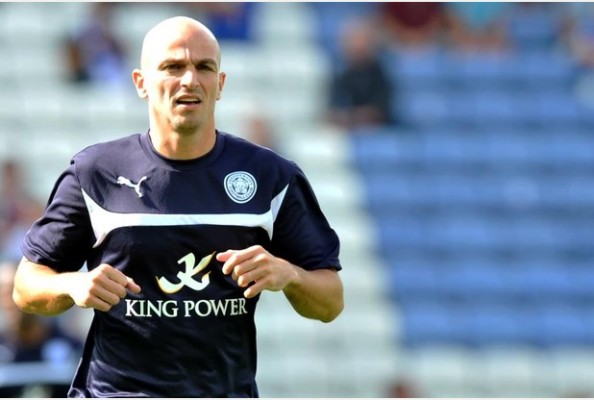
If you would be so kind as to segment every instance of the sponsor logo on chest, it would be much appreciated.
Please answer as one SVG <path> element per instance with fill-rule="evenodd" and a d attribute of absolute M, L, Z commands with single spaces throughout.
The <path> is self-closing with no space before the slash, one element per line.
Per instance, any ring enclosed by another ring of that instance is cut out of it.
<path fill-rule="evenodd" d="M 182 317 L 235 316 L 248 314 L 246 307 L 246 298 L 239 298 L 188 300 L 179 300 L 125 299 L 126 310 L 125 317 L 141 318 L 150 317 L 171 318 Z M 165 277 L 156 277 L 157 285 L 163 293 L 168 294 L 176 293 L 185 288 L 195 291 L 203 291 L 210 283 L 210 271 L 203 273 L 200 278 L 195 278 L 208 267 L 214 255 L 214 252 L 202 258 L 197 264 L 195 254 L 189 253 L 177 261 L 184 266 L 184 270 L 178 272 L 175 279 L 169 279 Z"/>

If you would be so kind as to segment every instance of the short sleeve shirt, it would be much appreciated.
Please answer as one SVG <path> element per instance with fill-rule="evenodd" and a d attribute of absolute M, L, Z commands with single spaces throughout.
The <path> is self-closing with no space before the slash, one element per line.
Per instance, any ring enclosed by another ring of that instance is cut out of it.
<path fill-rule="evenodd" d="M 108 312 L 95 312 L 81 362 L 69 393 L 70 397 L 258 397 L 255 375 L 257 360 L 254 315 L 258 298 L 245 299 L 243 291 L 232 278 L 222 273 L 222 264 L 213 256 L 218 252 L 261 245 L 273 254 L 307 270 L 326 268 L 340 270 L 338 237 L 323 214 L 308 180 L 297 165 L 272 151 L 218 130 L 215 147 L 205 156 L 190 161 L 174 161 L 160 156 L 152 146 L 149 132 L 91 146 L 78 153 L 56 183 L 43 216 L 32 225 L 23 242 L 22 251 L 26 258 L 61 272 L 80 270 L 84 265 L 90 270 L 106 262 L 135 280 L 143 288 L 141 293 L 128 295 Z"/>

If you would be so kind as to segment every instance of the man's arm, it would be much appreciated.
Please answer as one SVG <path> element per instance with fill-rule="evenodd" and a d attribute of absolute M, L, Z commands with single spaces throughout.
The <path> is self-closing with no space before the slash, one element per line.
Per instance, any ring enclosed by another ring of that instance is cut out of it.
<path fill-rule="evenodd" d="M 285 295 L 295 310 L 304 317 L 318 319 L 324 322 L 331 322 L 341 313 L 344 307 L 343 290 L 342 282 L 337 271 L 333 269 L 320 269 L 311 271 L 289 264 L 297 273 L 297 279 L 287 285 L 283 290 Z"/>
<path fill-rule="evenodd" d="M 250 298 L 255 296 L 264 290 L 278 291 L 282 290 L 294 309 L 302 316 L 326 322 L 332 322 L 342 311 L 344 306 L 342 282 L 338 273 L 332 269 L 322 269 L 310 271 L 294 265 L 285 260 L 275 257 L 260 246 L 253 246 L 243 250 L 230 250 L 217 254 L 217 260 L 223 262 L 223 273 L 230 274 L 240 287 L 246 287 L 244 293 L 245 297 Z"/>
<path fill-rule="evenodd" d="M 49 316 L 61 314 L 75 305 L 85 308 L 92 308 L 102 311 L 107 311 L 127 295 L 127 289 L 134 293 L 140 293 L 140 287 L 130 278 L 107 264 L 103 264 L 89 272 L 68 272 L 60 273 L 47 266 L 35 263 L 23 257 L 17 269 L 14 282 L 13 299 L 19 308 L 25 312 Z"/>

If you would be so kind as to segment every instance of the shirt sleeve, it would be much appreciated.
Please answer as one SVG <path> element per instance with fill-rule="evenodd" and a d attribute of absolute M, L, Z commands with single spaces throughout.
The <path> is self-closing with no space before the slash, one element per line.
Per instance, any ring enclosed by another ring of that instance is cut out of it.
<path fill-rule="evenodd" d="M 289 185 L 288 189 L 274 224 L 271 250 L 274 255 L 283 258 L 292 263 L 308 270 L 331 268 L 338 270 L 342 269 L 339 260 L 339 238 L 328 222 L 320 207 L 310 184 L 302 171 L 298 169 L 298 173 L 293 178 Z"/>
<path fill-rule="evenodd" d="M 24 256 L 31 261 L 54 269 L 59 272 L 80 270 L 87 258 L 94 242 L 94 236 L 89 216 L 84 200 L 80 184 L 75 173 L 75 165 L 73 161 L 67 170 L 59 177 L 55 184 L 44 213 L 41 218 L 34 222 L 23 240 L 21 247 Z"/>

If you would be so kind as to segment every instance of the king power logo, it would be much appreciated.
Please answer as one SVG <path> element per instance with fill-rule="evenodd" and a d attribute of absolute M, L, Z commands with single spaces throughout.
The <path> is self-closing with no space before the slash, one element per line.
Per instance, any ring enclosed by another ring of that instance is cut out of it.
<path fill-rule="evenodd" d="M 180 316 L 187 317 L 228 316 L 244 315 L 248 313 L 246 309 L 246 298 L 238 298 L 189 300 L 173 300 L 125 299 L 126 307 L 126 317 L 157 317 L 174 318 Z M 199 280 L 195 277 L 210 264 L 215 252 L 203 257 L 196 265 L 196 258 L 192 252 L 178 260 L 178 264 L 183 264 L 185 268 L 177 273 L 177 281 L 172 282 L 164 277 L 156 277 L 157 284 L 164 293 L 171 294 L 179 292 L 182 288 L 186 287 L 196 291 L 201 291 L 210 284 L 210 271 L 206 272 Z"/>
<path fill-rule="evenodd" d="M 164 293 L 171 294 L 178 292 L 185 286 L 186 286 L 196 291 L 200 291 L 207 287 L 210 282 L 209 276 L 212 271 L 207 272 L 200 281 L 194 280 L 193 277 L 206 268 L 210 262 L 215 253 L 214 252 L 204 257 L 196 266 L 195 261 L 195 257 L 193 253 L 189 253 L 178 261 L 178 264 L 185 263 L 185 271 L 178 272 L 177 277 L 180 281 L 176 283 L 170 282 L 167 278 L 163 277 L 157 278 L 157 282 L 160 288 Z"/>
<path fill-rule="evenodd" d="M 235 316 L 248 314 L 246 307 L 246 298 L 231 298 L 222 300 L 204 299 L 196 301 L 192 300 L 185 300 L 181 301 L 173 300 L 151 300 L 129 299 L 125 299 L 126 307 L 126 317 L 147 318 L 159 317 L 160 318 L 175 318 L 179 316 L 186 318 L 192 317 L 227 316 Z"/>

